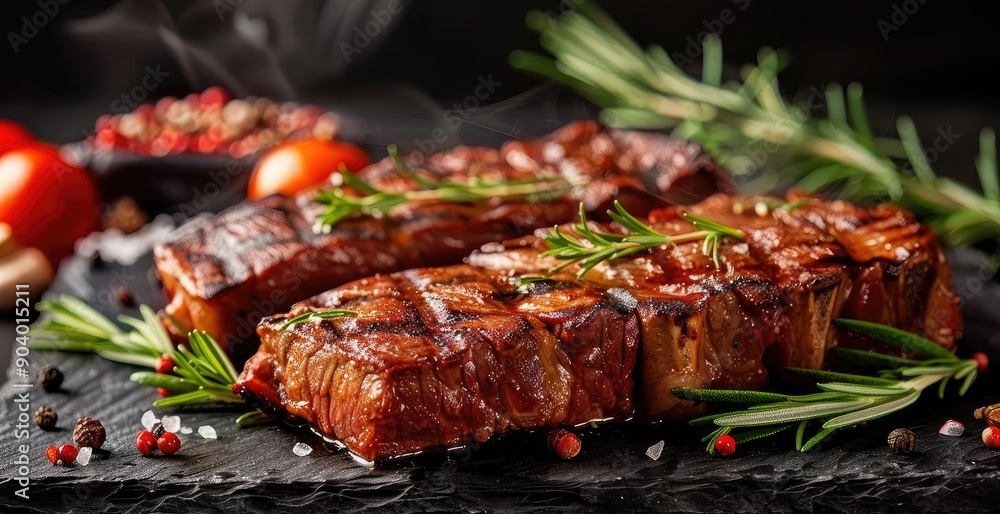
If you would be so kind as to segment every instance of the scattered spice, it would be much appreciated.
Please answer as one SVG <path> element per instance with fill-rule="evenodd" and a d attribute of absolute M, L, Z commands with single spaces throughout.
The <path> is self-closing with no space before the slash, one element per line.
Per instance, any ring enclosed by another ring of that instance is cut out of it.
<path fill-rule="evenodd" d="M 65 465 L 69 465 L 73 463 L 76 459 L 78 455 L 79 451 L 74 445 L 67 443 L 60 446 L 58 452 L 59 460 Z"/>
<path fill-rule="evenodd" d="M 160 452 L 161 452 L 165 455 L 171 455 L 177 452 L 180 448 L 181 442 L 177 435 L 171 432 L 165 432 L 157 438 L 156 445 Z"/>
<path fill-rule="evenodd" d="M 724 456 L 728 456 L 732 454 L 736 451 L 736 442 L 734 438 L 726 433 L 718 437 L 715 442 L 715 450 Z"/>
<path fill-rule="evenodd" d="M 164 374 L 169 374 L 173 372 L 175 365 L 172 359 L 167 355 L 162 355 L 157 361 L 155 365 L 154 369 L 157 373 Z"/>
<path fill-rule="evenodd" d="M 116 303 L 124 307 L 134 307 L 136 304 L 133 294 L 129 288 L 123 285 L 116 286 L 113 292 L 113 296 Z"/>
<path fill-rule="evenodd" d="M 956 437 L 963 435 L 964 431 L 964 425 L 960 422 L 956 420 L 947 420 L 942 426 L 939 430 L 939 434 L 947 436 Z"/>
<path fill-rule="evenodd" d="M 1000 448 L 1000 428 L 993 426 L 985 428 L 982 434 L 982 440 L 987 447 L 995 449 Z"/>
<path fill-rule="evenodd" d="M 90 447 L 83 447 L 79 449 L 78 454 L 76 458 L 76 463 L 81 466 L 87 466 L 92 456 L 93 449 Z"/>
<path fill-rule="evenodd" d="M 123 197 L 115 201 L 106 208 L 102 216 L 101 222 L 104 229 L 114 228 L 119 230 L 125 234 L 131 234 L 139 230 L 149 222 L 149 218 L 147 214 L 141 210 L 133 198 L 129 197 Z"/>
<path fill-rule="evenodd" d="M 158 421 L 151 426 L 150 430 L 154 437 L 159 438 L 163 435 L 166 431 L 162 422 Z"/>
<path fill-rule="evenodd" d="M 977 365 L 977 369 L 980 373 L 984 372 L 988 369 L 989 361 L 988 355 L 982 352 L 977 352 L 971 355 L 972 359 L 976 361 Z"/>
<path fill-rule="evenodd" d="M 292 450 L 295 455 L 301 457 L 309 455 L 313 452 L 313 448 L 305 443 L 299 442 L 294 445 Z"/>
<path fill-rule="evenodd" d="M 151 431 L 143 430 L 137 434 L 135 442 L 137 448 L 140 453 L 145 456 L 149 456 L 157 449 L 156 440 Z"/>
<path fill-rule="evenodd" d="M 913 451 L 915 447 L 917 437 L 916 433 L 908 429 L 903 428 L 899 428 L 892 431 L 888 437 L 888 444 L 891 449 L 898 453 L 909 453 Z"/>
<path fill-rule="evenodd" d="M 46 457 L 53 465 L 57 465 L 59 461 L 59 449 L 55 445 L 51 445 L 46 448 L 45 453 Z"/>
<path fill-rule="evenodd" d="M 665 441 L 661 441 L 651 446 L 646 450 L 645 454 L 653 460 L 658 460 L 662 454 L 665 445 Z"/>
<path fill-rule="evenodd" d="M 974 415 L 977 420 L 984 420 L 991 426 L 1000 428 L 1000 404 L 995 404 L 987 406 L 975 410 Z"/>
<path fill-rule="evenodd" d="M 64 375 L 59 369 L 51 365 L 47 365 L 39 370 L 37 378 L 39 384 L 45 392 L 51 393 L 60 391 L 64 380 Z"/>
<path fill-rule="evenodd" d="M 577 435 L 564 429 L 560 429 L 550 433 L 548 439 L 548 443 L 551 450 L 561 459 L 568 460 L 577 456 L 580 452 L 582 447 L 582 443 Z"/>
<path fill-rule="evenodd" d="M 210 426 L 202 426 L 198 428 L 199 435 L 206 439 L 217 439 L 217 434 L 214 428 Z"/>
<path fill-rule="evenodd" d="M 58 420 L 58 415 L 50 406 L 41 406 L 36 411 L 34 417 L 36 425 L 43 430 L 49 431 L 54 429 Z"/>
<path fill-rule="evenodd" d="M 82 447 L 99 448 L 103 445 L 106 439 L 106 431 L 104 426 L 97 418 L 86 416 L 79 419 L 76 423 L 73 433 L 73 440 L 77 445 Z"/>

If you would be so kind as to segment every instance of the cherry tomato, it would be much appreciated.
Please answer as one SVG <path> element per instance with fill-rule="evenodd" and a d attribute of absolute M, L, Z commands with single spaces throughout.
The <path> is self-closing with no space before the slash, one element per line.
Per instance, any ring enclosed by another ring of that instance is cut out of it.
<path fill-rule="evenodd" d="M 99 204 L 98 196 L 89 174 L 84 170 L 61 161 L 57 147 L 36 143 L 6 152 L 0 158 L 0 221 L 12 226 L 14 239 L 23 247 L 33 247 L 42 251 L 54 266 L 63 258 L 71 254 L 76 240 L 88 234 L 96 225 L 99 214 L 98 208 Z"/>
<path fill-rule="evenodd" d="M 5 120 L 0 119 L 0 155 L 14 148 L 20 147 L 33 141 L 33 138 L 29 132 L 18 124 Z"/>
<path fill-rule="evenodd" d="M 306 188 L 323 182 L 343 164 L 349 171 L 357 171 L 370 164 L 369 158 L 360 148 L 346 143 L 315 139 L 309 139 L 280 145 L 263 155 L 254 170 L 249 182 L 248 197 L 252 199 L 259 199 L 275 193 L 291 195 Z"/>

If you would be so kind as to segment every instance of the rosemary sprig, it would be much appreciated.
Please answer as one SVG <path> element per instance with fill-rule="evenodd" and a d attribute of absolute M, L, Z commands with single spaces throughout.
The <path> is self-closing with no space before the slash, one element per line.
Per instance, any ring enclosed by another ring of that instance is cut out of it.
<path fill-rule="evenodd" d="M 318 311 L 311 311 L 293 317 L 289 319 L 282 325 L 281 330 L 285 330 L 292 327 L 297 324 L 309 321 L 313 319 L 330 319 L 342 317 L 348 317 L 357 316 L 357 312 L 349 310 L 337 309 L 330 309 L 332 310 Z"/>
<path fill-rule="evenodd" d="M 796 449 L 807 451 L 836 431 L 897 412 L 914 403 L 925 389 L 939 383 L 938 394 L 943 398 L 948 380 L 964 380 L 958 392 L 963 396 L 975 380 L 977 373 L 976 361 L 960 359 L 929 340 L 888 326 L 853 320 L 835 320 L 839 328 L 860 334 L 875 340 L 896 346 L 923 359 L 904 359 L 871 352 L 843 349 L 838 352 L 865 365 L 886 366 L 878 372 L 878 377 L 817 370 L 790 368 L 790 372 L 817 381 L 818 393 L 790 395 L 752 391 L 676 388 L 672 393 L 680 398 L 695 401 L 713 401 L 748 404 L 744 410 L 714 414 L 691 421 L 692 425 L 715 425 L 716 429 L 705 438 L 710 453 L 714 453 L 714 441 L 723 434 L 732 433 L 737 442 L 759 439 L 796 426 Z M 810 423 L 820 423 L 818 432 L 809 439 L 804 438 Z"/>
<path fill-rule="evenodd" d="M 703 241 L 703 254 L 712 257 L 716 267 L 720 267 L 719 245 L 726 237 L 743 240 L 742 231 L 690 213 L 683 213 L 684 218 L 694 225 L 698 230 L 686 234 L 669 235 L 658 232 L 627 212 L 619 202 L 614 202 L 615 211 L 608 210 L 607 214 L 626 231 L 625 235 L 592 231 L 583 204 L 580 205 L 580 221 L 574 225 L 572 232 L 566 232 L 556 226 L 547 233 L 546 240 L 549 247 L 543 254 L 568 261 L 551 270 L 556 272 L 579 262 L 580 268 L 578 276 L 583 277 L 600 263 L 613 260 L 656 247 L 694 241 Z"/>
<path fill-rule="evenodd" d="M 69 295 L 62 295 L 55 299 L 39 302 L 38 309 L 48 315 L 34 332 L 29 346 L 33 349 L 93 353 L 113 361 L 154 369 L 161 357 L 169 357 L 173 362 L 176 375 L 147 372 L 135 372 L 130 378 L 137 383 L 162 388 L 177 394 L 153 402 L 154 407 L 177 407 L 216 402 L 242 403 L 242 399 L 231 391 L 239 373 L 217 342 L 204 331 L 193 331 L 188 334 L 188 344 L 175 347 L 152 309 L 145 305 L 140 306 L 142 320 L 121 314 L 118 319 L 132 329 L 127 331 L 81 300 Z"/>
<path fill-rule="evenodd" d="M 789 104 L 780 94 L 776 77 L 784 64 L 780 55 L 767 47 L 758 52 L 758 65 L 743 68 L 740 83 L 721 82 L 722 46 L 718 37 L 710 35 L 704 41 L 704 60 L 701 80 L 685 74 L 661 46 L 640 47 L 608 16 L 593 5 L 584 4 L 556 19 L 537 12 L 529 15 L 527 24 L 540 33 L 542 46 L 555 58 L 522 51 L 511 54 L 512 66 L 565 83 L 602 107 L 601 118 L 607 124 L 641 128 L 667 128 L 680 137 L 700 142 L 733 172 L 750 174 L 762 166 L 779 170 L 779 180 L 811 191 L 836 185 L 844 195 L 859 200 L 888 197 L 924 217 L 951 245 L 968 244 L 990 239 L 1000 241 L 1000 190 L 994 132 L 986 128 L 981 134 L 977 166 L 983 190 L 982 194 L 958 182 L 934 175 L 910 118 L 900 117 L 896 124 L 898 139 L 874 136 L 866 111 L 861 84 L 853 83 L 845 89 L 835 84 L 826 87 L 826 119 L 814 117 L 808 106 Z"/>
<path fill-rule="evenodd" d="M 318 233 L 329 233 L 337 223 L 353 215 L 380 216 L 403 204 L 411 202 L 441 201 L 459 203 L 476 202 L 494 198 L 521 198 L 537 202 L 546 202 L 572 191 L 573 184 L 561 177 L 541 177 L 519 181 L 486 180 L 473 177 L 467 182 L 429 179 L 413 171 L 398 154 L 395 146 L 388 146 L 389 153 L 399 173 L 418 185 L 419 189 L 400 191 L 390 191 L 380 189 L 342 167 L 340 171 L 341 187 L 320 191 L 315 198 L 315 202 L 326 206 L 326 210 L 316 218 L 313 230 Z M 345 186 L 362 193 L 360 197 L 345 190 Z"/>

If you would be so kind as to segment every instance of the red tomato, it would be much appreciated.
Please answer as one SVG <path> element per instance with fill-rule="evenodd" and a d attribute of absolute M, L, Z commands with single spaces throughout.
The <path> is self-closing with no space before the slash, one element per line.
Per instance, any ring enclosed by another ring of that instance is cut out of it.
<path fill-rule="evenodd" d="M 76 240 L 88 234 L 96 225 L 99 215 L 99 203 L 98 196 L 89 174 L 84 170 L 61 161 L 56 147 L 40 144 L 32 144 L 3 153 L 0 157 L 0 221 L 11 225 L 14 238 L 21 246 L 38 248 L 47 256 L 54 266 L 63 258 L 71 254 Z"/>
<path fill-rule="evenodd" d="M 0 119 L 0 155 L 10 150 L 24 145 L 34 140 L 29 132 L 18 124 L 8 121 Z"/>
<path fill-rule="evenodd" d="M 323 182 L 343 164 L 349 171 L 357 171 L 370 164 L 369 158 L 360 148 L 346 143 L 315 139 L 282 144 L 268 151 L 257 164 L 250 179 L 248 197 L 252 199 L 259 199 L 275 193 L 290 195 L 309 187 Z"/>

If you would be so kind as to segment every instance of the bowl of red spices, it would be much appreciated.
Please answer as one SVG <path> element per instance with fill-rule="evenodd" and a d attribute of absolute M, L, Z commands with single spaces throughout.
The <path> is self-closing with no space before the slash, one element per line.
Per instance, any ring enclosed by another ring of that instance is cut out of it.
<path fill-rule="evenodd" d="M 62 149 L 65 158 L 91 171 L 103 199 L 110 203 L 125 196 L 131 197 L 141 209 L 149 213 L 170 213 L 188 216 L 201 212 L 218 210 L 244 199 L 250 174 L 261 154 L 268 149 L 283 142 L 312 138 L 333 140 L 336 136 L 341 117 L 320 107 L 253 97 L 233 99 L 221 88 L 214 87 L 182 98 L 166 97 L 153 103 L 143 104 L 128 113 L 103 115 L 96 120 L 93 135 L 83 141 L 67 145 Z"/>

